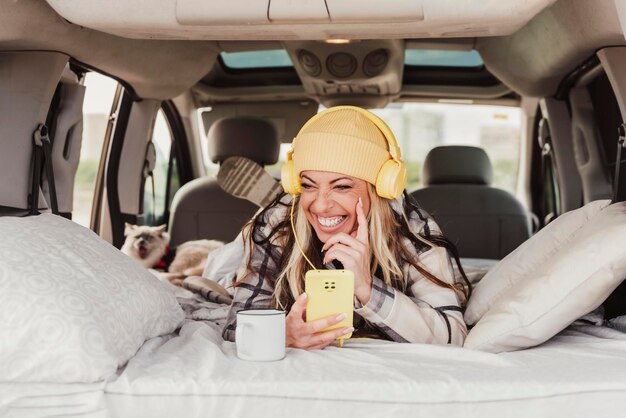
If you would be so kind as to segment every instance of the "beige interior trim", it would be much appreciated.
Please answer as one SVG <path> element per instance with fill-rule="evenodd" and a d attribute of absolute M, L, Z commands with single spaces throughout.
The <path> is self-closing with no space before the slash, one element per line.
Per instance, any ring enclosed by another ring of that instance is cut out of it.
<path fill-rule="evenodd" d="M 206 175 L 206 170 L 204 164 L 202 142 L 206 136 L 201 131 L 200 112 L 195 102 L 191 90 L 173 99 L 174 104 L 181 118 L 190 153 L 192 174 L 194 178 Z"/>
<path fill-rule="evenodd" d="M 492 99 L 504 96 L 512 92 L 510 88 L 502 84 L 490 87 L 458 86 L 434 86 L 428 85 L 420 86 L 406 85 L 402 87 L 401 95 L 405 98 L 412 97 L 428 97 L 451 98 L 471 98 Z"/>
<path fill-rule="evenodd" d="M 197 83 L 193 88 L 199 105 L 206 106 L 214 102 L 265 101 L 274 99 L 281 100 L 306 100 L 311 97 L 305 93 L 303 86 L 268 86 L 246 87 L 217 88 L 201 83 Z"/>
<path fill-rule="evenodd" d="M 476 47 L 483 59 L 488 70 L 500 80 L 522 95 L 538 97 L 549 97 L 554 95 L 562 79 L 576 67 L 592 56 L 600 48 L 610 45 L 624 45 L 625 39 L 617 15 L 614 1 L 610 0 L 591 1 L 587 0 L 560 0 L 540 13 L 525 26 L 511 36 L 501 37 L 477 38 Z"/>
<path fill-rule="evenodd" d="M 96 232 L 101 238 L 105 240 L 111 244 L 113 244 L 113 237 L 111 221 L 109 208 L 108 203 L 108 199 L 103 199 L 99 216 L 100 216 L 100 221 L 99 228 Z M 104 186 L 103 192 L 106 197 L 107 190 Z"/>
<path fill-rule="evenodd" d="M 520 107 L 522 111 L 522 118 L 520 144 L 520 153 L 518 173 L 517 177 L 518 181 L 516 189 L 516 196 L 521 202 L 524 207 L 530 210 L 532 201 L 530 181 L 531 164 L 532 164 L 531 154 L 536 138 L 533 136 L 536 116 L 539 103 L 539 99 L 532 97 L 522 97 L 520 103 Z"/>
<path fill-rule="evenodd" d="M 259 48 L 300 39 L 324 39 L 342 36 L 353 39 L 409 39 L 408 46 L 438 47 L 450 38 L 450 48 L 467 48 L 475 43 L 488 69 L 505 84 L 520 94 L 538 97 L 552 97 L 563 77 L 605 45 L 625 45 L 619 14 L 614 0 L 546 0 L 494 2 L 450 1 L 431 0 L 415 3 L 424 4 L 425 18 L 424 22 L 376 23 L 279 24 L 183 27 L 175 19 L 176 0 L 159 0 L 157 8 L 153 0 L 113 0 L 106 2 L 99 0 L 49 0 L 68 20 L 62 19 L 48 3 L 40 0 L 20 0 L 4 4 L 0 16 L 0 50 L 48 50 L 59 51 L 117 78 L 126 80 L 140 97 L 159 99 L 175 97 L 200 80 L 210 69 L 220 50 L 242 50 L 257 43 Z M 90 29 L 85 19 L 101 29 L 118 35 L 113 35 Z M 214 39 L 219 42 L 187 42 L 180 39 Z M 223 2 L 235 15 L 245 11 Z M 484 19 L 493 20 L 487 31 L 480 27 Z M 521 15 L 514 11 L 519 7 L 523 8 Z M 525 24 L 513 25 L 520 18 Z M 384 6 L 389 2 L 374 2 Z M 126 39 L 120 36 L 134 37 L 138 39 Z"/>
<path fill-rule="evenodd" d="M 540 101 L 542 115 L 548 119 L 554 154 L 557 176 L 559 180 L 560 202 L 561 212 L 565 212 L 579 208 L 582 197 L 582 189 L 580 177 L 575 160 L 572 136 L 572 125 L 567 104 L 565 101 L 558 100 L 551 98 L 545 98 Z"/>
<path fill-rule="evenodd" d="M 600 139 L 589 92 L 585 86 L 571 88 L 569 99 L 572 115 L 572 136 L 575 159 L 580 176 L 584 202 L 585 204 L 598 199 L 610 199 L 612 195 L 612 185 L 606 168 L 602 151 L 600 147 Z"/>
<path fill-rule="evenodd" d="M 617 100 L 622 118 L 625 122 L 626 120 L 626 47 L 615 47 L 613 48 L 606 48 L 599 51 L 598 56 L 610 82 Z"/>
<path fill-rule="evenodd" d="M 217 41 L 216 44 L 220 51 L 229 52 L 240 52 L 244 51 L 265 50 L 271 50 L 282 49 L 285 47 L 281 41 Z"/>
<path fill-rule="evenodd" d="M 319 107 L 318 103 L 312 100 L 307 100 L 296 102 L 275 102 L 253 103 L 229 103 L 217 104 L 211 107 L 210 111 L 203 111 L 201 115 L 204 127 L 207 131 L 214 122 L 222 117 L 236 115 L 251 115 L 256 116 L 270 120 L 276 127 L 280 141 L 284 143 L 290 143 L 307 120 L 318 112 Z M 204 133 L 202 138 L 206 137 L 206 133 Z"/>
<path fill-rule="evenodd" d="M 420 98 L 410 97 L 401 97 L 394 100 L 394 102 L 427 103 L 459 104 L 466 105 L 483 105 L 498 106 L 521 107 L 521 100 L 516 98 L 505 98 L 483 99 L 467 99 L 447 98 L 425 97 Z"/>
<path fill-rule="evenodd" d="M 74 181 L 80 158 L 80 153 L 83 136 L 83 104 L 85 92 L 85 87 L 77 82 L 62 82 L 59 86 L 59 104 L 52 154 L 56 190 L 59 211 L 64 214 L 73 212 Z M 44 193 L 48 199 L 47 182 L 44 186 Z"/>
<path fill-rule="evenodd" d="M 0 50 L 45 50 L 61 52 L 100 71 L 119 79 L 125 80 L 135 91 L 138 96 L 144 98 L 166 99 L 176 96 L 193 85 L 207 73 L 215 61 L 218 51 L 215 42 L 191 42 L 176 40 L 163 41 L 127 39 L 82 27 L 64 20 L 44 1 L 37 0 L 3 1 L 0 16 Z M 151 12 L 158 10 L 153 1 L 146 2 L 124 1 L 128 5 L 143 3 L 144 8 L 135 10 L 148 20 L 157 16 Z M 110 2 L 99 3 L 118 17 L 124 16 L 121 9 L 116 10 Z M 81 8 L 88 4 L 81 1 L 67 4 L 71 8 Z"/>
<path fill-rule="evenodd" d="M 515 0 L 482 2 L 462 0 L 392 0 L 364 2 L 360 0 L 239 0 L 236 6 L 228 2 L 210 2 L 203 0 L 160 0 L 156 8 L 154 0 L 109 0 L 105 2 L 98 0 L 47 0 L 57 13 L 75 24 L 120 36 L 132 38 L 219 40 L 307 40 L 337 38 L 368 39 L 391 39 L 433 37 L 497 36 L 512 34 L 555 0 Z"/>
<path fill-rule="evenodd" d="M 405 42 L 406 49 L 416 49 L 439 50 L 469 51 L 475 48 L 476 38 L 469 37 L 467 38 L 455 38 L 433 39 L 407 39 Z"/>
<path fill-rule="evenodd" d="M 0 104 L 0 178 L 0 206 L 24 209 L 28 207 L 27 197 L 30 190 L 32 143 L 32 135 L 39 124 L 45 123 L 49 107 L 55 90 L 69 57 L 61 53 L 47 52 L 0 52 L 0 90 L 2 97 Z M 40 192 L 39 203 L 41 208 L 45 208 L 47 203 Z"/>
<path fill-rule="evenodd" d="M 144 100 L 137 102 L 133 102 L 129 118 L 119 165 L 118 180 L 118 188 L 120 211 L 126 214 L 138 214 L 140 206 L 142 179 L 142 172 L 147 143 L 151 140 L 155 121 L 161 102 L 157 100 Z"/>
<path fill-rule="evenodd" d="M 621 26 L 624 37 L 626 37 L 626 3 L 622 0 L 614 0 L 618 18 Z"/>

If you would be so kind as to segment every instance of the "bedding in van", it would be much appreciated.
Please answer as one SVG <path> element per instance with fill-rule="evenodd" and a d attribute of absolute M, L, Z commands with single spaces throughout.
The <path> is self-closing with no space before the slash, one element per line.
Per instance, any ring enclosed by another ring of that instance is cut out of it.
<path fill-rule="evenodd" d="M 138 291 L 154 292 L 163 312 L 150 304 L 146 315 L 169 314 L 171 332 L 185 312 L 186 319 L 176 332 L 150 338 L 126 362 L 116 357 L 101 364 L 98 356 L 90 359 L 96 367 L 106 366 L 94 383 L 62 383 L 77 376 L 73 374 L 40 378 L 33 377 L 19 383 L 8 374 L 0 375 L 0 416 L 42 416 L 75 414 L 93 416 L 204 416 L 209 412 L 225 416 L 253 416 L 255 404 L 262 408 L 272 404 L 287 416 L 319 416 L 319 408 L 335 413 L 344 407 L 344 414 L 357 411 L 412 415 L 416 408 L 438 415 L 484 416 L 503 408 L 520 414 L 507 413 L 503 416 L 556 416 L 569 409 L 568 416 L 588 416 L 601 401 L 605 411 L 616 411 L 626 406 L 626 334 L 619 332 L 619 322 L 610 327 L 574 324 L 541 346 L 517 352 L 496 354 L 444 345 L 398 344 L 385 341 L 354 339 L 347 342 L 345 348 L 330 347 L 323 351 L 311 352 L 289 349 L 285 360 L 273 363 L 244 362 L 237 358 L 234 343 L 222 341 L 220 328 L 229 307 L 211 293 L 196 289 L 196 293 L 156 281 L 150 274 L 137 273 L 135 267 L 113 249 L 87 230 L 74 231 L 60 218 L 52 217 L 34 242 L 34 246 L 58 245 L 59 229 L 67 228 L 72 237 L 64 236 L 67 242 L 85 241 L 78 251 L 64 247 L 60 262 L 49 256 L 40 258 L 52 266 L 48 271 L 62 295 L 68 292 L 66 275 L 54 274 L 59 265 L 76 265 L 81 274 L 98 265 L 97 276 L 114 279 L 102 271 L 106 263 L 101 259 L 84 258 L 84 253 L 113 251 L 128 275 L 137 274 Z M 47 373 L 59 369 L 38 369 L 46 355 L 57 355 L 53 348 L 50 353 L 42 351 L 32 364 L 32 371 Z M 38 341 L 34 334 L 39 328 L 29 325 L 17 336 L 28 342 Z M 29 230 L 20 231 L 19 223 L 0 226 L 24 241 Z M 106 284 L 98 282 L 94 286 L 116 286 L 127 291 L 134 278 Z M 105 315 L 96 304 L 85 320 L 107 324 L 96 319 Z M 117 321 L 146 320 L 154 327 L 164 326 L 157 317 L 137 319 L 115 317 Z M 79 351 L 81 345 L 79 326 L 77 336 L 67 342 Z M 477 269 L 484 273 L 491 265 L 478 260 Z M 39 314 L 41 320 L 57 312 L 53 309 Z M 0 282 L 6 283 L 7 269 L 3 267 Z M 113 375 L 112 360 L 122 367 Z M 140 339 L 146 339 L 146 329 L 140 327 Z M 73 281 L 69 282 L 81 289 L 86 285 Z M 178 298 L 175 310 L 169 303 Z M 159 328 L 156 334 L 165 334 L 165 328 Z M 12 346 L 3 342 L 4 351 Z"/>
<path fill-rule="evenodd" d="M 183 395 L 240 396 L 343 400 L 386 403 L 481 402 L 544 397 L 591 391 L 621 391 L 626 395 L 626 334 L 606 327 L 575 325 L 542 346 L 512 353 L 494 354 L 446 345 L 400 344 L 385 341 L 356 339 L 347 341 L 344 348 L 330 347 L 322 351 L 308 351 L 288 349 L 286 358 L 282 361 L 266 363 L 241 361 L 236 357 L 235 344 L 223 341 L 217 328 L 206 323 L 189 321 L 184 324 L 179 334 L 154 338 L 145 344 L 116 378 L 107 384 L 106 391 L 110 393 L 141 395 Z"/>
<path fill-rule="evenodd" d="M 259 411 L 271 412 L 271 416 L 297 416 L 301 418 L 325 416 L 420 416 L 427 416 L 502 417 L 555 417 L 620 416 L 626 403 L 626 334 L 607 327 L 575 324 L 541 346 L 518 352 L 495 354 L 443 345 L 402 344 L 375 340 L 350 340 L 344 348 L 333 347 L 315 352 L 288 349 L 287 356 L 283 361 L 265 363 L 247 362 L 236 359 L 234 343 L 222 341 L 217 328 L 205 321 L 186 321 L 180 332 L 150 339 L 117 375 L 101 384 L 19 384 L 7 392 L 7 383 L 0 384 L 0 416 L 64 416 L 81 410 L 82 416 L 141 417 L 259 416 Z"/>
<path fill-rule="evenodd" d="M 492 352 L 511 351 L 534 346 L 547 340 L 579 318 L 597 308 L 626 277 L 626 247 L 624 239 L 626 235 L 626 202 L 619 202 L 603 208 L 595 213 L 581 226 L 569 234 L 567 239 L 561 240 L 558 248 L 534 264 L 524 266 L 523 261 L 536 251 L 532 249 L 547 239 L 538 234 L 530 239 L 510 256 L 522 265 L 517 269 L 526 268 L 527 273 L 512 283 L 508 289 L 502 292 L 491 302 L 491 306 L 471 330 L 465 342 L 466 347 Z M 492 274 L 502 271 L 502 265 L 506 263 L 507 258 L 485 276 L 476 288 L 477 292 L 491 285 Z M 477 295 L 473 295 L 468 305 L 468 310 Z M 502 274 L 501 280 L 507 280 L 506 274 Z M 581 209 L 592 207 L 593 203 Z"/>
<path fill-rule="evenodd" d="M 527 350 L 497 354 L 444 345 L 399 344 L 385 341 L 353 339 L 347 342 L 345 348 L 332 347 L 316 352 L 289 349 L 284 360 L 272 363 L 244 362 L 236 357 L 235 343 L 222 341 L 220 327 L 228 308 L 206 293 L 208 299 L 184 289 L 166 286 L 167 292 L 176 297 L 187 318 L 177 332 L 148 339 L 117 373 L 93 383 L 63 383 L 0 382 L 0 416 L 25 417 L 81 415 L 89 417 L 258 416 L 259 410 L 272 411 L 272 416 L 318 417 L 321 413 L 328 416 L 371 415 L 415 416 L 416 411 L 429 416 L 520 416 L 554 416 L 583 417 L 621 413 L 626 405 L 626 335 L 613 328 L 576 323 L 542 345 Z"/>
<path fill-rule="evenodd" d="M 0 218 L 0 319 L 0 381 L 26 382 L 92 382 L 101 380 L 111 375 L 133 355 L 146 339 L 174 331 L 185 316 L 168 285 L 160 282 L 147 271 L 88 229 L 61 217 L 47 214 L 23 218 L 7 217 Z"/>
<path fill-rule="evenodd" d="M 560 249 L 564 245 L 573 239 L 576 232 L 585 226 L 589 220 L 593 218 L 610 204 L 610 200 L 599 200 L 590 203 L 576 210 L 570 211 L 561 215 L 522 244 L 491 269 L 474 289 L 472 297 L 467 306 L 464 318 L 468 325 L 474 325 L 512 288 L 532 274 L 537 267 L 548 262 Z"/>

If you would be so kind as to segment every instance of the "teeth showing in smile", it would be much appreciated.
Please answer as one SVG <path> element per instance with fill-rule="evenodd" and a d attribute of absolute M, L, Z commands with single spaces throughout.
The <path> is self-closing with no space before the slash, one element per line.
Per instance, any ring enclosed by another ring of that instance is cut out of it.
<path fill-rule="evenodd" d="M 327 227 L 334 227 L 336 226 L 344 220 L 345 216 L 337 216 L 339 217 L 327 218 L 318 217 L 318 221 L 322 226 Z"/>

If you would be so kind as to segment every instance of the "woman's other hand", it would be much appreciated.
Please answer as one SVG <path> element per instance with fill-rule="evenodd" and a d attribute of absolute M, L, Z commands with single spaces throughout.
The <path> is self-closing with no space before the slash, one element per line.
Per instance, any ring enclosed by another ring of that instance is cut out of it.
<path fill-rule="evenodd" d="M 353 328 L 340 328 L 333 330 L 322 332 L 325 328 L 335 325 L 346 318 L 345 313 L 334 316 L 330 316 L 317 320 L 309 322 L 305 322 L 305 315 L 307 300 L 306 293 L 302 293 L 296 300 L 286 318 L 286 346 L 291 347 L 309 350 L 322 349 L 329 345 L 336 339 L 342 336 L 353 332 Z"/>
<path fill-rule="evenodd" d="M 359 197 L 356 207 L 357 220 L 358 224 L 357 230 L 353 232 L 349 235 L 345 233 L 340 233 L 333 236 L 327 240 L 321 250 L 326 251 L 323 261 L 325 264 L 334 260 L 340 261 L 346 270 L 351 270 L 355 276 L 355 295 L 360 302 L 364 305 L 369 301 L 371 295 L 372 279 L 370 269 L 371 255 L 369 243 L 368 224 L 363 209 L 363 204 Z"/>

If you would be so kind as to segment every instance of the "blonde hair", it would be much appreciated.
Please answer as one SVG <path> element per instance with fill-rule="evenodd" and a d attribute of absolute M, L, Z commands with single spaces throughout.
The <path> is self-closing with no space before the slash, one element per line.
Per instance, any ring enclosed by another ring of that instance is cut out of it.
<path fill-rule="evenodd" d="M 450 284 L 439 279 L 421 266 L 415 252 L 406 248 L 407 235 L 414 235 L 418 244 L 424 248 L 433 247 L 437 244 L 425 239 L 409 229 L 406 214 L 401 210 L 400 219 L 404 219 L 405 227 L 401 225 L 388 200 L 376 195 L 374 186 L 368 183 L 368 190 L 372 201 L 368 217 L 368 227 L 369 243 L 372 255 L 371 268 L 372 276 L 379 269 L 385 283 L 404 292 L 407 288 L 408 280 L 401 268 L 400 261 L 405 260 L 412 265 L 429 280 L 440 286 L 459 291 L 458 285 Z M 271 305 L 280 309 L 289 309 L 294 300 L 304 292 L 304 275 L 310 268 L 306 260 L 296 246 L 291 229 L 288 209 L 285 218 L 272 228 L 271 237 L 255 242 L 253 228 L 256 220 L 246 229 L 250 236 L 247 240 L 250 245 L 277 245 L 281 250 L 281 254 L 275 257 L 274 262 L 278 270 L 273 277 L 263 277 L 263 279 L 272 281 L 274 286 Z M 294 223 L 297 235 L 303 246 L 303 251 L 316 267 L 322 267 L 321 244 L 297 200 L 295 204 Z M 285 205 L 280 200 L 269 206 Z M 249 261 L 246 275 L 252 272 Z M 243 282 L 244 277 L 238 279 L 238 283 Z M 265 211 L 256 216 L 261 218 Z"/>
<path fill-rule="evenodd" d="M 427 279 L 439 286 L 454 290 L 462 301 L 466 301 L 471 293 L 471 288 L 459 261 L 456 249 L 445 237 L 432 235 L 425 237 L 418 231 L 413 231 L 404 206 L 394 211 L 389 200 L 380 197 L 376 194 L 374 185 L 367 183 L 371 206 L 367 216 L 369 243 L 372 255 L 371 268 L 372 275 L 380 269 L 381 279 L 387 284 L 405 293 L 408 286 L 408 279 L 402 270 L 400 262 L 407 262 Z M 304 277 L 310 266 L 296 246 L 291 225 L 288 204 L 281 201 L 284 193 L 248 223 L 244 229 L 244 238 L 250 251 L 245 274 L 236 281 L 235 286 L 243 282 L 249 273 L 256 273 L 262 275 L 262 279 L 273 283 L 272 305 L 276 308 L 288 310 L 297 297 L 304 292 Z M 415 247 L 417 254 L 437 246 L 443 247 L 454 256 L 460 273 L 465 283 L 449 283 L 438 278 L 421 265 L 419 257 L 411 246 Z M 295 201 L 294 222 L 296 233 L 306 255 L 316 267 L 322 267 L 321 243 L 308 221 L 297 197 Z M 277 271 L 263 273 L 256 271 L 251 262 L 254 245 L 264 246 L 264 251 L 269 251 Z M 270 220 L 268 210 L 277 209 L 277 206 L 283 206 L 286 217 L 272 227 L 268 235 L 259 229 L 265 227 Z M 420 210 L 414 204 L 405 201 L 405 207 Z M 273 247 L 278 247 L 280 251 L 272 251 Z"/>

